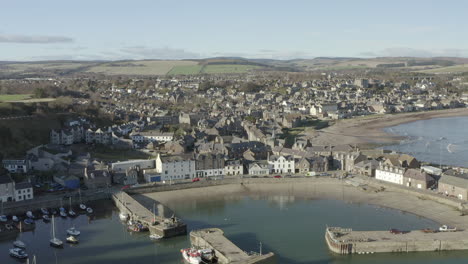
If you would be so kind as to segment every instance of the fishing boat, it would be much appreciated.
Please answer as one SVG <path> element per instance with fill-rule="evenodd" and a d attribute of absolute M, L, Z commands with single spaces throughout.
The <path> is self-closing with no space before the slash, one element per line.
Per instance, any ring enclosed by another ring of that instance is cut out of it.
<path fill-rule="evenodd" d="M 50 219 L 49 215 L 43 215 L 42 218 L 44 222 L 50 222 L 51 218 Z"/>
<path fill-rule="evenodd" d="M 187 248 L 185 249 L 181 249 L 181 252 L 184 259 L 187 263 L 194 264 L 198 264 L 202 263 L 201 253 L 197 250 L 193 248 Z"/>
<path fill-rule="evenodd" d="M 86 208 L 86 212 L 89 214 L 92 214 L 93 213 L 93 209 L 91 207 L 87 207 L 89 208 Z"/>
<path fill-rule="evenodd" d="M 61 248 L 63 247 L 63 242 L 59 239 L 55 237 L 55 228 L 54 217 L 52 217 L 52 239 L 50 239 L 50 244 L 52 247 Z"/>
<path fill-rule="evenodd" d="M 133 224 L 128 226 L 128 230 L 134 232 L 144 232 L 149 231 L 149 228 L 146 226 L 140 223 L 135 223 L 137 224 Z"/>
<path fill-rule="evenodd" d="M 26 214 L 27 217 L 32 219 L 36 219 L 35 218 L 34 214 L 30 211 L 27 211 Z"/>
<path fill-rule="evenodd" d="M 156 234 L 153 234 L 149 235 L 149 238 L 152 240 L 159 240 L 163 238 L 163 236 Z"/>
<path fill-rule="evenodd" d="M 45 208 L 42 208 L 40 209 L 42 214 L 45 215 L 49 215 L 49 211 Z"/>
<path fill-rule="evenodd" d="M 12 216 L 12 221 L 18 223 L 19 222 L 19 218 L 15 215 Z"/>
<path fill-rule="evenodd" d="M 72 244 L 78 244 L 79 242 L 79 241 L 75 236 L 71 235 L 66 238 L 66 242 Z"/>
<path fill-rule="evenodd" d="M 20 259 L 25 259 L 29 256 L 28 255 L 23 249 L 19 248 L 13 248 L 9 250 L 10 257 L 11 256 Z"/>
<path fill-rule="evenodd" d="M 23 242 L 19 240 L 17 240 L 13 242 L 13 244 L 15 247 L 24 249 L 26 248 L 26 244 Z"/>

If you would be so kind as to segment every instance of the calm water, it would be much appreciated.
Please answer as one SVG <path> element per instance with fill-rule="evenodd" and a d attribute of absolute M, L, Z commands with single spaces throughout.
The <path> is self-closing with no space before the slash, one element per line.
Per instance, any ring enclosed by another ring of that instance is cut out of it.
<path fill-rule="evenodd" d="M 387 128 L 386 131 L 392 133 L 408 137 L 408 139 L 404 140 L 398 145 L 388 146 L 384 147 L 385 149 L 394 150 L 412 155 L 421 161 L 425 161 L 437 164 L 443 164 L 468 167 L 468 117 L 455 117 L 451 118 L 440 118 L 427 120 L 423 120 Z"/>
<path fill-rule="evenodd" d="M 330 254 L 323 240 L 325 225 L 351 227 L 357 229 L 388 229 L 392 228 L 411 229 L 430 227 L 437 227 L 436 223 L 410 214 L 406 214 L 396 210 L 367 205 L 348 204 L 341 201 L 325 200 L 296 200 L 292 197 L 279 196 L 266 199 L 257 199 L 242 197 L 205 201 L 194 200 L 172 206 L 176 213 L 188 223 L 189 230 L 213 226 L 222 228 L 229 239 L 247 251 L 259 251 L 259 242 L 263 242 L 263 252 L 273 251 L 279 255 L 279 263 L 305 264 L 310 263 L 445 263 L 459 263 L 468 261 L 468 252 L 434 253 L 384 254 L 344 256 L 338 256 Z M 65 239 L 65 230 L 73 224 L 82 232 L 79 245 L 73 246 L 66 245 L 64 249 L 52 249 L 48 243 L 51 225 L 38 221 L 36 231 L 22 233 L 20 239 L 27 243 L 29 255 L 36 254 L 39 263 L 51 263 L 72 264 L 76 263 L 97 264 L 114 264 L 183 263 L 178 249 L 189 246 L 189 241 L 187 237 L 172 238 L 158 242 L 152 242 L 143 234 L 129 234 L 118 219 L 118 212 L 110 209 L 106 211 L 100 211 L 95 219 L 91 220 L 84 216 L 73 219 L 57 219 L 56 227 L 59 238 Z M 11 241 L 0 241 L 0 263 L 20 263 L 8 256 L 8 250 L 11 246 Z M 110 208 L 110 204 L 105 205 Z"/>

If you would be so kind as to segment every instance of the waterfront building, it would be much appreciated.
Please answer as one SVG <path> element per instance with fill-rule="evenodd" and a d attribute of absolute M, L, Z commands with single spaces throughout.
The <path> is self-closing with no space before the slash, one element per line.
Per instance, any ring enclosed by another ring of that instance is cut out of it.
<path fill-rule="evenodd" d="M 461 200 L 468 200 L 468 173 L 461 173 L 454 170 L 449 170 L 444 172 L 442 176 L 438 182 L 438 191 L 448 196 L 455 197 Z"/>
<path fill-rule="evenodd" d="M 172 156 L 162 157 L 158 154 L 156 158 L 156 166 L 154 172 L 161 176 L 161 181 L 175 180 L 188 179 L 197 177 L 196 176 L 195 161 L 191 158 L 180 155 L 181 156 Z"/>
<path fill-rule="evenodd" d="M 17 201 L 30 200 L 34 198 L 33 191 L 33 186 L 28 182 L 23 182 L 19 183 L 16 183 L 15 186 L 15 201 Z"/>
<path fill-rule="evenodd" d="M 281 155 L 274 155 L 270 156 L 268 161 L 271 167 L 273 173 L 294 173 L 295 171 L 295 162 L 294 157 L 289 155 L 285 156 Z"/>
<path fill-rule="evenodd" d="M 396 166 L 393 166 L 386 164 L 381 163 L 378 169 L 376 169 L 375 173 L 375 177 L 376 179 L 392 183 L 403 185 L 403 177 L 405 170 L 404 168 Z"/>

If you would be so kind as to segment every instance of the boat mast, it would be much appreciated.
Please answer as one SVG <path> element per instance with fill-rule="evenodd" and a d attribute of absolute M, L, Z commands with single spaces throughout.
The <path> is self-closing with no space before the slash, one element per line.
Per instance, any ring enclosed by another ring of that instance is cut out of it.
<path fill-rule="evenodd" d="M 55 239 L 55 235 L 54 220 L 54 216 L 52 216 L 52 231 L 53 239 Z"/>

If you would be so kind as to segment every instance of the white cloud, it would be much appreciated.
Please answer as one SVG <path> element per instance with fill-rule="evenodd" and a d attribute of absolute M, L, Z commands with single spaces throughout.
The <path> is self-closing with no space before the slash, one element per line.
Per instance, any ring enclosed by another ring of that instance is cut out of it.
<path fill-rule="evenodd" d="M 13 43 L 34 44 L 38 44 L 59 43 L 69 43 L 74 41 L 73 39 L 68 37 L 62 36 L 51 36 L 29 35 L 25 35 L 5 34 L 0 34 L 0 43 Z"/>
<path fill-rule="evenodd" d="M 448 49 L 434 50 L 418 49 L 406 47 L 394 47 L 392 48 L 387 48 L 376 52 L 370 51 L 362 52 L 357 55 L 367 57 L 464 57 L 468 56 L 468 49 Z"/>

